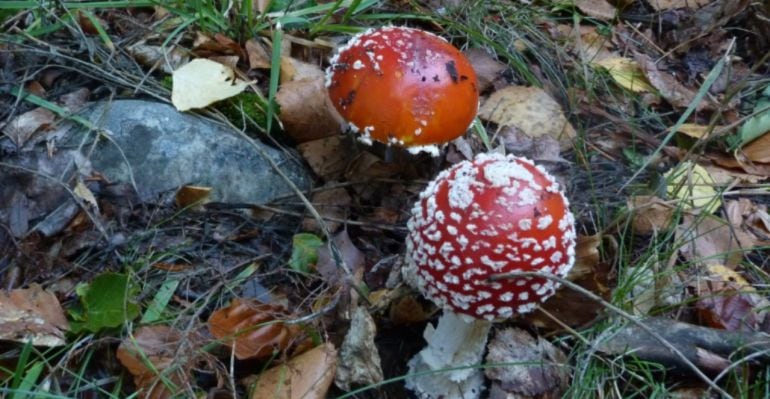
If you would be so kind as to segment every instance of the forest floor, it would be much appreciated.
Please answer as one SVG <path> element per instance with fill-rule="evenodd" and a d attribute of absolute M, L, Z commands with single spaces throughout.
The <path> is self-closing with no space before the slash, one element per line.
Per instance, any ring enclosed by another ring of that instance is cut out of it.
<path fill-rule="evenodd" d="M 482 361 L 460 367 L 480 371 L 483 398 L 769 397 L 770 269 L 770 200 L 770 4 L 743 0 L 405 1 L 348 0 L 194 1 L 109 1 L 0 2 L 0 328 L 0 396 L 11 398 L 182 397 L 233 398 L 401 398 L 413 395 L 404 383 L 412 378 L 407 362 L 426 345 L 423 333 L 443 312 L 403 280 L 408 221 L 421 192 L 440 171 L 488 152 L 528 157 L 553 175 L 569 200 L 577 231 L 575 264 L 557 292 L 534 311 L 494 324 Z M 314 183 L 308 189 L 286 177 L 283 194 L 262 203 L 216 201 L 217 183 L 190 182 L 148 199 L 134 183 L 113 181 L 83 158 L 69 174 L 50 160 L 69 149 L 60 142 L 62 126 L 79 126 L 109 139 L 110 134 L 79 114 L 84 106 L 134 98 L 163 103 L 231 129 L 248 149 L 260 141 L 307 170 Z M 478 79 L 479 111 L 467 133 L 441 147 L 437 156 L 377 143 L 365 145 L 342 127 L 324 86 L 331 56 L 355 34 L 383 26 L 410 26 L 442 36 L 466 55 Z M 192 60 L 207 60 L 192 74 L 184 69 Z"/>

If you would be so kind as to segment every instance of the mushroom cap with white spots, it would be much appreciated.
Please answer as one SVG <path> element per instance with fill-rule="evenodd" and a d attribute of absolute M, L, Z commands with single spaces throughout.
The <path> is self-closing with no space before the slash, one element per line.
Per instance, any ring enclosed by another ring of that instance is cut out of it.
<path fill-rule="evenodd" d="M 412 210 L 406 244 L 407 266 L 413 269 L 420 291 L 439 306 L 457 313 L 490 320 L 508 318 L 515 314 L 528 312 L 554 294 L 559 285 L 552 280 L 536 277 L 522 277 L 488 281 L 491 275 L 512 272 L 545 272 L 564 278 L 574 263 L 576 233 L 568 202 L 552 176 L 528 159 L 510 155 L 480 154 L 472 161 L 463 161 L 440 173 L 420 195 Z"/>
<path fill-rule="evenodd" d="M 401 145 L 414 149 L 424 150 L 433 145 L 445 143 L 465 133 L 475 117 L 478 107 L 478 89 L 477 78 L 471 64 L 461 52 L 445 40 L 428 32 L 411 28 L 393 26 L 368 30 L 355 36 L 333 56 L 327 69 L 326 84 L 330 98 L 335 107 L 347 121 L 360 128 L 362 142 L 376 140 L 384 143 Z"/>

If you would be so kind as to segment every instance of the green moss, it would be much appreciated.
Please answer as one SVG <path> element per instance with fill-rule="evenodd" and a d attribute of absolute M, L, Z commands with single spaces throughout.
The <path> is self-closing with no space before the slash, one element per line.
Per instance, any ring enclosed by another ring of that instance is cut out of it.
<path fill-rule="evenodd" d="M 266 129 L 266 114 L 267 102 L 263 97 L 256 93 L 250 92 L 244 92 L 236 96 L 223 101 L 217 105 L 217 109 L 221 112 L 236 126 L 243 129 L 250 127 L 262 130 Z"/>
<path fill-rule="evenodd" d="M 166 75 L 161 79 L 159 83 L 165 88 L 169 90 L 172 90 L 173 84 L 173 80 L 172 75 Z"/>

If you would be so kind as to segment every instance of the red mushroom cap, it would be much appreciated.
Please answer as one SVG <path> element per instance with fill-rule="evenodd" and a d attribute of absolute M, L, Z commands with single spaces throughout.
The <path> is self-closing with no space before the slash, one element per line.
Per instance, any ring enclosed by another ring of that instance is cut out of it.
<path fill-rule="evenodd" d="M 360 131 L 364 141 L 375 140 L 386 143 L 394 143 L 406 146 L 425 146 L 447 142 L 461 135 L 467 130 L 477 113 L 478 103 L 477 77 L 469 61 L 459 50 L 440 37 L 421 30 L 402 27 L 386 27 L 367 31 L 353 37 L 331 60 L 326 83 L 330 97 L 335 107 L 354 129 Z"/>
<path fill-rule="evenodd" d="M 420 195 L 408 223 L 407 252 L 408 264 L 415 269 L 418 287 L 423 294 L 443 308 L 474 317 L 491 320 L 505 318 L 534 309 L 537 303 L 553 295 L 558 285 L 552 280 L 536 277 L 526 277 L 489 281 L 490 275 L 513 272 L 544 272 L 564 277 L 573 265 L 575 256 L 575 237 L 574 218 L 568 207 L 568 202 L 551 175 L 526 158 L 493 154 L 481 154 L 472 161 L 463 161 L 440 173 Z"/>

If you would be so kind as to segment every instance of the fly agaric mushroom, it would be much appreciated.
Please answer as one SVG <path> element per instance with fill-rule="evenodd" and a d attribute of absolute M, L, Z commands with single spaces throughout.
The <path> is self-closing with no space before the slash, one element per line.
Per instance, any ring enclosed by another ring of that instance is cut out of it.
<path fill-rule="evenodd" d="M 333 105 L 349 123 L 353 131 L 361 133 L 360 140 L 369 143 L 373 140 L 406 146 L 413 152 L 426 151 L 438 154 L 436 144 L 446 143 L 460 136 L 467 130 L 477 113 L 479 96 L 477 78 L 469 61 L 459 50 L 440 37 L 421 30 L 403 27 L 386 27 L 378 29 L 371 29 L 355 36 L 332 57 L 327 73 L 326 85 Z"/>
<path fill-rule="evenodd" d="M 531 311 L 541 302 L 552 296 L 559 285 L 552 280 L 539 277 L 520 277 L 491 281 L 494 275 L 515 272 L 539 272 L 564 277 L 573 265 L 575 256 L 575 237 L 574 218 L 568 208 L 568 203 L 554 179 L 544 170 L 525 158 L 482 153 L 472 161 L 464 161 L 440 173 L 420 195 L 408 223 L 406 279 L 445 311 L 436 328 L 428 326 L 424 335 L 429 345 L 409 362 L 411 371 L 436 370 L 466 365 L 471 367 L 480 361 L 492 321 Z M 479 395 L 482 378 L 477 368 L 469 368 L 447 375 L 424 372 L 407 379 L 407 385 L 422 397 L 473 397 Z"/>

